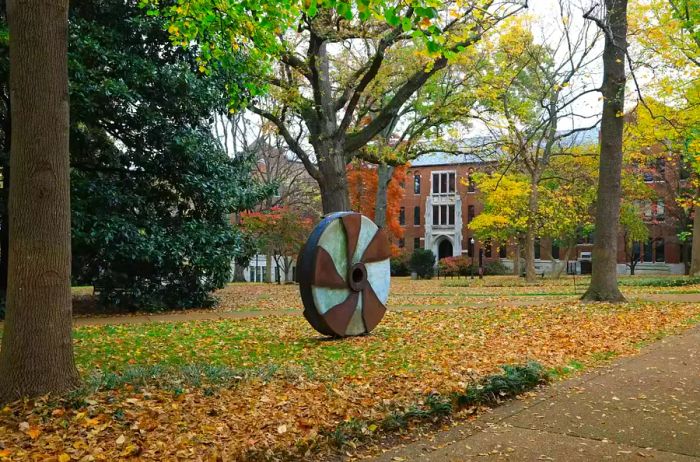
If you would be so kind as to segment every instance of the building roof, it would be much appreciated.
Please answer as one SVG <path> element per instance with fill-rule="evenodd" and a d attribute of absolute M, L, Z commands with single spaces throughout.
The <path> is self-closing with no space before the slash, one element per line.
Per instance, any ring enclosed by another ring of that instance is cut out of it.
<path fill-rule="evenodd" d="M 456 154 L 448 152 L 434 152 L 421 155 L 411 161 L 411 167 L 468 164 L 494 162 L 498 160 L 497 149 L 496 144 L 484 137 L 477 137 L 468 139 L 466 144 L 474 150 L 474 153 L 462 153 Z M 566 147 L 581 146 L 593 144 L 597 144 L 599 139 L 599 127 L 588 129 L 571 133 L 568 130 L 559 132 L 562 137 L 557 143 L 562 147 Z"/>
<path fill-rule="evenodd" d="M 424 154 L 411 161 L 411 167 L 431 166 L 438 165 L 448 165 L 472 163 L 480 163 L 484 162 L 484 159 L 474 154 L 455 154 L 443 152 L 432 153 Z"/>

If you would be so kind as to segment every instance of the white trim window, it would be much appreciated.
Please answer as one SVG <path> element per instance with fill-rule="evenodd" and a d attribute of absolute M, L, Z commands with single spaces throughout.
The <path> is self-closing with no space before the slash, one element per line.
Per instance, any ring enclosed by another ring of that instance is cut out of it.
<path fill-rule="evenodd" d="M 445 171 L 443 172 L 432 172 L 432 195 L 453 195 L 456 191 L 456 171 Z"/>
<path fill-rule="evenodd" d="M 455 205 L 433 205 L 433 214 L 432 218 L 433 222 L 433 226 L 437 227 L 448 226 L 454 226 L 455 222 Z"/>

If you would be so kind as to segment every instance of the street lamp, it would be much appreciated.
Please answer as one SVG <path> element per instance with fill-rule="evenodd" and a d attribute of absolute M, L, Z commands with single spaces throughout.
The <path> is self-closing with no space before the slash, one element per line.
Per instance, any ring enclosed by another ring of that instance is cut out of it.
<path fill-rule="evenodd" d="M 470 274 L 470 278 L 473 279 L 474 277 L 473 271 L 474 263 L 474 251 L 475 239 L 472 237 L 469 242 L 470 244 L 470 249 L 469 249 L 471 256 Z"/>

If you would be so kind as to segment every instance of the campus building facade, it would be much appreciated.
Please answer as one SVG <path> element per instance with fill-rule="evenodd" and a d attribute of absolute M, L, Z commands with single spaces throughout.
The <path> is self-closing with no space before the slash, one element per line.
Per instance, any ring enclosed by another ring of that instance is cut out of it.
<path fill-rule="evenodd" d="M 452 155 L 437 153 L 422 156 L 412 162 L 407 174 L 405 185 L 405 193 L 401 203 L 400 220 L 405 234 L 398 245 L 410 253 L 417 248 L 431 249 L 438 259 L 453 256 L 465 256 L 477 263 L 481 248 L 486 262 L 499 260 L 512 269 L 517 247 L 512 243 L 498 243 L 480 242 L 467 226 L 484 208 L 471 177 L 475 172 L 492 170 L 496 166 L 471 155 Z M 634 251 L 640 260 L 635 269 L 637 274 L 650 273 L 684 273 L 680 244 L 677 234 L 678 225 L 676 217 L 680 213 L 673 197 L 673 190 L 681 180 L 676 169 L 660 168 L 641 172 L 645 181 L 658 195 L 659 199 L 638 204 L 649 229 L 649 240 L 636 246 Z M 593 239 L 581 236 L 575 248 L 569 249 L 560 249 L 548 238 L 537 239 L 535 248 L 536 266 L 537 273 L 548 273 L 562 268 L 568 260 L 578 273 L 582 267 L 580 262 L 589 260 L 593 245 Z M 619 235 L 618 273 L 629 274 L 623 236 Z"/>

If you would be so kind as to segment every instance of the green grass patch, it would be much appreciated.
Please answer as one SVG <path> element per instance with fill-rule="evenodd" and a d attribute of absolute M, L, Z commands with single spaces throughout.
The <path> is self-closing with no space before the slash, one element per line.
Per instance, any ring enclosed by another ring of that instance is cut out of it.
<path fill-rule="evenodd" d="M 645 287 L 678 287 L 696 285 L 700 284 L 700 277 L 689 277 L 662 277 L 646 278 L 648 277 L 640 278 L 622 278 L 618 281 L 620 286 Z"/>

